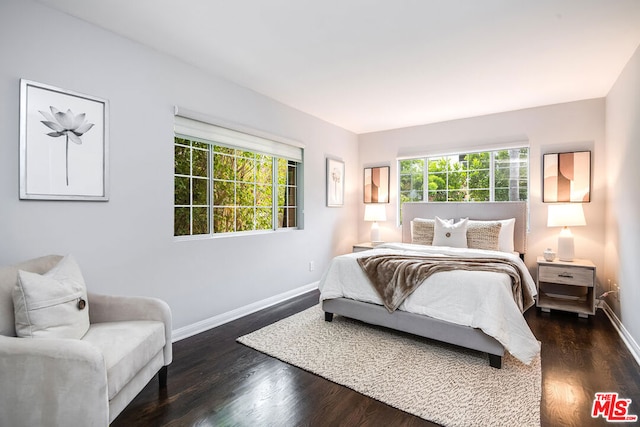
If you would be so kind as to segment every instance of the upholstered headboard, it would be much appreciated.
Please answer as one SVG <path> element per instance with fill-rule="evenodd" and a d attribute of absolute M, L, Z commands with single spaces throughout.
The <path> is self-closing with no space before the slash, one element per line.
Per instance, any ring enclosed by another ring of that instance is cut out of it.
<path fill-rule="evenodd" d="M 411 242 L 411 221 L 415 218 L 433 219 L 437 216 L 444 219 L 452 218 L 456 221 L 462 218 L 467 218 L 475 220 L 498 220 L 515 218 L 514 239 L 514 250 L 522 254 L 526 253 L 526 202 L 410 202 L 402 204 L 402 242 Z"/>

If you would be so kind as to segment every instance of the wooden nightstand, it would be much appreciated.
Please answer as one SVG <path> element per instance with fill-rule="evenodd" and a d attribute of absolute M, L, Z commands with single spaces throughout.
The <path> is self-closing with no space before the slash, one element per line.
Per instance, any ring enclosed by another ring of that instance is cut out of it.
<path fill-rule="evenodd" d="M 362 242 L 364 243 L 360 243 L 353 245 L 352 253 L 353 252 L 359 252 L 369 250 L 374 248 L 378 245 L 375 245 L 371 242 Z"/>
<path fill-rule="evenodd" d="M 549 313 L 551 309 L 577 313 L 581 317 L 586 318 L 590 315 L 594 315 L 596 309 L 595 300 L 596 266 L 588 259 L 575 259 L 571 262 L 566 262 L 555 260 L 551 262 L 545 261 L 541 255 L 537 257 L 537 287 L 538 293 L 536 306 Z"/>

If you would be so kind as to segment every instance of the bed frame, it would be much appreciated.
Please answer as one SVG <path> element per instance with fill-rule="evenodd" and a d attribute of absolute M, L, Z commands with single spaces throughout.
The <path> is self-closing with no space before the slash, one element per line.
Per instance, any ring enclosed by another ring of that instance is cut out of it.
<path fill-rule="evenodd" d="M 501 369 L 504 348 L 498 341 L 478 329 L 459 325 L 425 316 L 397 310 L 390 314 L 384 306 L 352 300 L 347 298 L 336 298 L 322 301 L 322 307 L 325 313 L 325 320 L 331 323 L 334 313 L 368 323 L 475 350 L 488 353 L 490 366 Z M 460 219 L 466 217 L 477 220 L 491 220 L 516 218 L 514 233 L 514 250 L 522 255 L 526 252 L 526 202 L 446 202 L 403 203 L 402 242 L 411 242 L 410 222 L 415 218 L 432 218 L 436 217 Z"/>

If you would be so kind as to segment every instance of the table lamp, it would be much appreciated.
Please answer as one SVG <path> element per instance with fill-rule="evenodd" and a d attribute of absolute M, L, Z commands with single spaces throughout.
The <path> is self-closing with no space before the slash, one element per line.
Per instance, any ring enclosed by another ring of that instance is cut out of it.
<path fill-rule="evenodd" d="M 574 257 L 574 239 L 569 227 L 572 226 L 585 226 L 586 222 L 583 209 L 582 204 L 578 203 L 571 203 L 567 204 L 552 204 L 548 206 L 548 218 L 547 227 L 563 227 L 558 237 L 558 246 L 557 253 L 559 261 L 573 261 Z"/>
<path fill-rule="evenodd" d="M 378 243 L 382 243 L 380 239 L 380 235 L 378 221 L 386 221 L 386 204 L 365 204 L 365 213 L 364 220 L 373 222 L 371 229 L 371 242 L 374 244 Z"/>

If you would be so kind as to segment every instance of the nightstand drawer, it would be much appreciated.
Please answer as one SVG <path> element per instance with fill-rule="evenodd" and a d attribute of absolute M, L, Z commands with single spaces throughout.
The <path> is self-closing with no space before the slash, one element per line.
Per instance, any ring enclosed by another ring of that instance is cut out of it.
<path fill-rule="evenodd" d="M 594 273 L 592 269 L 571 267 L 540 265 L 538 272 L 540 282 L 548 282 L 561 284 L 594 287 L 593 278 Z"/>

